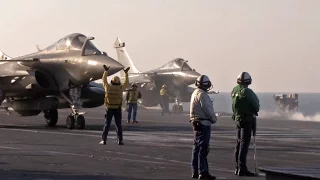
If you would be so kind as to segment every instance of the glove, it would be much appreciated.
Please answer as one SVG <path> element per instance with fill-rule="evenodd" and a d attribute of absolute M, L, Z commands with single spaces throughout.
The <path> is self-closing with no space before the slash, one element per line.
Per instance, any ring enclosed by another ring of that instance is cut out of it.
<path fill-rule="evenodd" d="M 122 70 L 126 73 L 128 73 L 128 72 L 130 69 L 130 67 L 127 68 Z"/>
<path fill-rule="evenodd" d="M 197 121 L 193 121 L 192 124 L 193 126 L 193 130 L 196 131 L 200 131 L 200 123 Z"/>
<path fill-rule="evenodd" d="M 107 71 L 110 69 L 110 65 L 108 68 L 106 65 L 103 65 L 103 66 L 106 72 Z"/>

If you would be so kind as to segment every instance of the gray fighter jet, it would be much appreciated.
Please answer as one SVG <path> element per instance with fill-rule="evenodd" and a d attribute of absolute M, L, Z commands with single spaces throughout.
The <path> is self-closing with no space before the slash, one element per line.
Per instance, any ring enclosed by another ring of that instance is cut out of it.
<path fill-rule="evenodd" d="M 92 82 L 101 78 L 104 71 L 103 65 L 111 66 L 109 75 L 116 73 L 125 67 L 104 52 L 99 50 L 91 41 L 94 37 L 87 37 L 83 34 L 75 33 L 67 36 L 61 39 L 57 42 L 44 49 L 34 53 L 14 58 L 12 58 L 1 52 L 0 57 L 0 99 L 1 107 L 11 114 L 19 116 L 35 116 L 43 112 L 48 126 L 55 126 L 58 120 L 58 109 L 67 108 L 71 108 L 71 112 L 68 116 L 66 122 L 67 128 L 72 129 L 76 126 L 79 130 L 85 128 L 84 112 L 80 112 L 79 109 L 84 108 L 93 108 L 103 105 L 104 99 L 104 89 Z"/>
<path fill-rule="evenodd" d="M 175 98 L 171 98 L 170 101 L 171 103 L 175 103 L 172 108 L 173 113 L 183 113 L 183 107 L 179 102 L 190 102 L 192 92 L 195 89 L 189 86 L 195 83 L 196 79 L 201 75 L 197 72 L 188 65 L 188 61 L 181 58 L 177 58 L 170 61 L 164 65 L 158 68 L 151 70 L 143 72 L 139 71 L 135 66 L 129 56 L 125 48 L 125 43 L 121 42 L 119 38 L 117 38 L 114 44 L 114 48 L 116 48 L 117 53 L 118 61 L 126 67 L 130 67 L 129 74 L 129 80 L 130 84 L 135 83 L 137 84 L 142 94 L 142 98 L 139 104 L 146 107 L 153 107 L 158 105 L 160 101 L 160 90 L 162 85 L 166 84 L 168 88 L 175 96 Z M 120 72 L 121 78 L 124 78 L 124 73 Z M 218 91 L 213 91 L 209 93 L 216 93 L 217 95 Z M 152 63 L 152 61 L 148 61 L 148 63 Z"/>

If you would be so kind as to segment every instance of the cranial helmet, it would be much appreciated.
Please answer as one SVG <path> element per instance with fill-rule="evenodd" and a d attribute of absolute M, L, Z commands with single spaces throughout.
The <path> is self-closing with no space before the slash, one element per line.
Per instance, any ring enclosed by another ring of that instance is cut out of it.
<path fill-rule="evenodd" d="M 197 87 L 202 89 L 208 91 L 212 88 L 212 84 L 209 78 L 205 75 L 202 75 L 200 76 L 196 79 L 195 86 L 197 86 Z"/>
<path fill-rule="evenodd" d="M 252 79 L 249 73 L 247 72 L 242 72 L 238 75 L 237 79 L 237 83 L 239 84 L 243 84 L 250 85 L 252 83 Z"/>
<path fill-rule="evenodd" d="M 134 87 L 137 88 L 137 84 L 133 83 L 131 86 L 133 89 Z"/>
<path fill-rule="evenodd" d="M 120 85 L 120 78 L 118 76 L 114 76 L 112 80 L 111 79 L 111 84 L 116 85 Z"/>

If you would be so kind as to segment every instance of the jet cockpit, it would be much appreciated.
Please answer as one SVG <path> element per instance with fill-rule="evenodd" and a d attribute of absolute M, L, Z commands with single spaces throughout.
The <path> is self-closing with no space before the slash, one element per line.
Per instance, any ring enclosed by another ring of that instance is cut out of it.
<path fill-rule="evenodd" d="M 186 71 L 195 71 L 188 65 L 187 61 L 181 58 L 176 58 L 159 68 L 159 70 L 169 70 Z"/>
<path fill-rule="evenodd" d="M 47 52 L 54 51 L 70 51 L 68 50 L 77 51 L 82 51 L 84 48 L 85 50 L 83 53 L 86 55 L 108 55 L 104 52 L 102 52 L 89 40 L 93 40 L 95 38 L 91 37 L 86 37 L 85 35 L 78 33 L 74 33 L 62 38 L 57 42 L 44 49 L 44 51 L 49 51 Z"/>

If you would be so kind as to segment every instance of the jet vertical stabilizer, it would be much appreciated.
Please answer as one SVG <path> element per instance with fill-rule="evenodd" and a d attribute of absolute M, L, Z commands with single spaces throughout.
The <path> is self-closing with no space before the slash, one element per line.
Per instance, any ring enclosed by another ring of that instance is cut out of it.
<path fill-rule="evenodd" d="M 117 38 L 114 44 L 114 48 L 116 48 L 117 54 L 117 58 L 119 63 L 120 63 L 125 67 L 130 67 L 129 73 L 140 73 L 140 72 L 134 65 L 132 61 L 125 48 L 125 43 L 123 42 L 118 38 Z M 120 71 L 120 75 L 121 77 L 125 77 L 125 75 L 123 71 Z"/>

